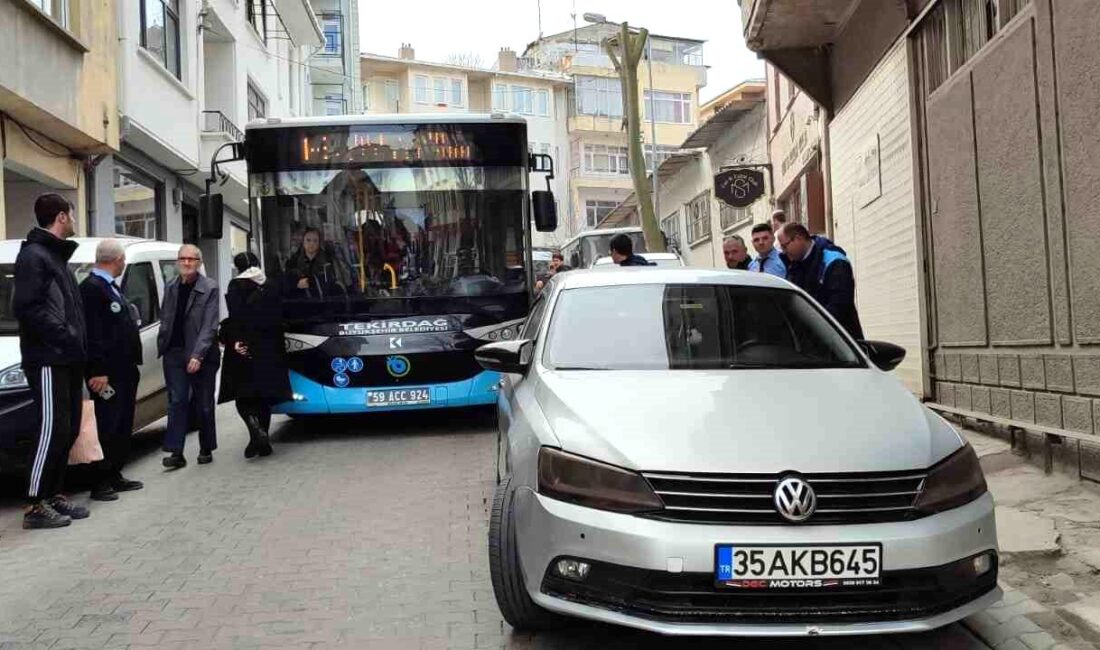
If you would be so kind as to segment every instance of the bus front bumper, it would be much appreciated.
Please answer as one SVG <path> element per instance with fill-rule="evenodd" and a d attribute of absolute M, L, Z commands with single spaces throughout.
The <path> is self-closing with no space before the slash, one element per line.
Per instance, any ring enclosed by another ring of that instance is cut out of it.
<path fill-rule="evenodd" d="M 398 388 L 429 388 L 431 394 L 430 403 L 406 406 L 367 406 L 367 395 L 369 391 L 387 389 L 395 386 L 337 388 L 320 384 L 294 371 L 290 371 L 290 381 L 294 399 L 274 406 L 273 412 L 291 415 L 339 414 L 463 407 L 495 404 L 499 393 L 500 373 L 484 371 L 466 380 L 448 383 L 400 386 Z"/>

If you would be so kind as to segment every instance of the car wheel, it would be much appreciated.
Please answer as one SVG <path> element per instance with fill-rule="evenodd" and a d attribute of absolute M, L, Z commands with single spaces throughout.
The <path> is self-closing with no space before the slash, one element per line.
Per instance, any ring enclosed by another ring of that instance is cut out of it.
<path fill-rule="evenodd" d="M 509 477 L 503 480 L 497 487 L 492 508 L 488 541 L 490 574 L 496 600 L 504 619 L 517 631 L 530 631 L 548 629 L 561 619 L 537 605 L 527 593 L 519 559 L 515 536 L 512 508 L 513 498 Z"/>

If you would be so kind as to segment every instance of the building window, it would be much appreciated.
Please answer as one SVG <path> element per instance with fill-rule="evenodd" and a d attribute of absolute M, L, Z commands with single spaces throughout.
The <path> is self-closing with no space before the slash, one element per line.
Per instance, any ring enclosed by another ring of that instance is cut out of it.
<path fill-rule="evenodd" d="M 623 106 L 621 82 L 618 78 L 592 77 L 578 76 L 576 80 L 576 114 L 619 118 L 623 117 Z"/>
<path fill-rule="evenodd" d="M 534 114 L 544 117 L 549 117 L 549 90 L 544 89 L 534 91 L 534 101 L 535 99 Z"/>
<path fill-rule="evenodd" d="M 177 79 L 181 78 L 179 28 L 178 0 L 140 0 L 141 20 L 140 45 L 169 70 Z"/>
<path fill-rule="evenodd" d="M 685 206 L 687 226 L 687 240 L 690 245 L 695 245 L 709 238 L 711 234 L 710 217 L 710 192 L 704 192 L 695 198 Z"/>
<path fill-rule="evenodd" d="M 344 99 L 342 95 L 330 94 L 326 94 L 324 98 L 325 114 L 330 116 L 335 115 L 341 115 L 345 113 Z"/>
<path fill-rule="evenodd" d="M 702 45 L 698 43 L 692 43 L 651 38 L 651 52 L 652 60 L 658 62 L 682 65 L 697 66 L 703 66 L 703 58 Z"/>
<path fill-rule="evenodd" d="M 508 100 L 508 86 L 505 84 L 493 84 L 492 105 L 493 111 L 506 111 L 510 110 Z"/>
<path fill-rule="evenodd" d="M 394 80 L 386 80 L 384 89 L 385 93 L 386 110 L 390 112 L 398 112 L 399 108 L 399 91 L 397 82 Z"/>
<path fill-rule="evenodd" d="M 372 100 L 371 96 L 372 92 L 372 84 L 368 81 L 363 87 L 362 91 L 363 95 L 364 109 L 366 111 L 370 111 L 372 104 Z"/>
<path fill-rule="evenodd" d="M 443 105 L 447 103 L 446 90 L 446 80 L 441 78 L 433 78 L 434 104 Z"/>
<path fill-rule="evenodd" d="M 919 28 L 918 36 L 923 52 L 923 59 L 928 85 L 928 92 L 935 90 L 977 54 L 994 35 L 1026 6 L 1030 0 L 945 0 L 931 11 Z"/>
<path fill-rule="evenodd" d="M 675 146 L 661 145 L 657 145 L 657 159 L 656 164 L 659 166 L 674 154 L 679 151 L 679 147 Z M 645 144 L 645 150 L 646 170 L 652 170 L 653 159 L 653 153 L 654 147 L 650 144 Z"/>
<path fill-rule="evenodd" d="M 417 75 L 414 80 L 414 90 L 416 103 L 423 104 L 429 103 L 428 90 L 428 77 L 423 75 Z"/>
<path fill-rule="evenodd" d="M 267 116 L 267 101 L 263 94 L 250 82 L 247 85 L 248 119 L 250 121 L 263 118 Z"/>
<path fill-rule="evenodd" d="M 59 25 L 67 29 L 70 27 L 70 11 L 69 0 L 29 0 L 29 2 L 35 6 L 52 19 Z"/>
<path fill-rule="evenodd" d="M 459 79 L 451 79 L 451 92 L 450 103 L 455 106 L 464 106 L 464 101 L 463 82 Z"/>
<path fill-rule="evenodd" d="M 268 13 L 267 0 L 246 0 L 246 18 L 266 45 L 268 41 L 267 22 Z"/>
<path fill-rule="evenodd" d="M 614 210 L 618 205 L 618 201 L 596 200 L 586 200 L 586 216 L 588 228 L 594 228 Z"/>
<path fill-rule="evenodd" d="M 692 122 L 692 95 L 688 93 L 680 93 L 659 91 L 654 92 L 647 90 L 644 93 L 645 119 L 649 119 L 649 113 L 651 105 L 651 95 L 653 99 L 653 112 L 657 122 L 681 124 L 688 124 Z"/>
<path fill-rule="evenodd" d="M 160 239 L 159 227 L 161 214 L 159 196 L 159 184 L 145 177 L 117 159 L 114 166 L 113 191 L 115 214 L 115 234 L 152 239 Z"/>
<path fill-rule="evenodd" d="M 674 249 L 679 249 L 681 240 L 680 219 L 679 211 L 676 211 L 661 220 L 661 231 L 664 233 L 668 246 Z"/>
<path fill-rule="evenodd" d="M 342 52 L 342 33 L 340 16 L 336 15 L 322 15 L 322 29 L 325 40 L 322 52 L 325 55 L 340 55 Z"/>
<path fill-rule="evenodd" d="M 611 146 L 591 144 L 584 144 L 584 169 L 587 173 L 600 174 L 625 175 L 630 174 L 628 151 L 627 147 L 621 146 Z"/>
<path fill-rule="evenodd" d="M 741 225 L 752 218 L 752 214 L 750 208 L 737 208 L 729 205 L 719 199 L 719 206 L 720 226 L 723 232 Z"/>

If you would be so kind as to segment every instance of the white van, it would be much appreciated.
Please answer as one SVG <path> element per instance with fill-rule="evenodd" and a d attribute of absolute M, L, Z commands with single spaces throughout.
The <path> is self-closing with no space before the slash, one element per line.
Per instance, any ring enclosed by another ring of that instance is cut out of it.
<path fill-rule="evenodd" d="M 156 341 L 161 317 L 160 310 L 166 284 L 177 275 L 176 260 L 180 244 L 119 236 L 119 240 L 125 248 L 127 264 L 121 284 L 124 292 L 139 314 L 144 363 L 141 367 L 134 426 L 136 431 L 163 416 L 167 413 L 167 396 L 160 359 L 157 355 Z M 0 471 L 18 471 L 26 464 L 34 435 L 33 429 L 36 418 L 30 392 L 21 368 L 18 326 L 12 312 L 15 261 L 23 240 L 2 240 L 0 244 Z M 94 264 L 96 246 L 104 238 L 75 238 L 79 246 L 69 262 L 79 283 L 87 276 Z"/>

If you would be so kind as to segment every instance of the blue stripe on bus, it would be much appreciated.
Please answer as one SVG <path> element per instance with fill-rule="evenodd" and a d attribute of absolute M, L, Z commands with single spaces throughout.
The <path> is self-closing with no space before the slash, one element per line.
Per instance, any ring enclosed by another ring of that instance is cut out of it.
<path fill-rule="evenodd" d="M 418 406 L 366 407 L 366 392 L 371 389 L 361 387 L 347 388 L 336 388 L 322 385 L 296 372 L 290 371 L 291 391 L 303 399 L 278 404 L 273 409 L 274 413 L 295 414 L 338 414 L 435 408 L 448 408 L 495 404 L 499 393 L 497 386 L 501 376 L 498 372 L 484 371 L 466 380 L 444 384 L 410 385 L 410 387 L 427 387 L 431 389 L 431 404 Z M 377 388 L 393 388 L 389 386 Z"/>

